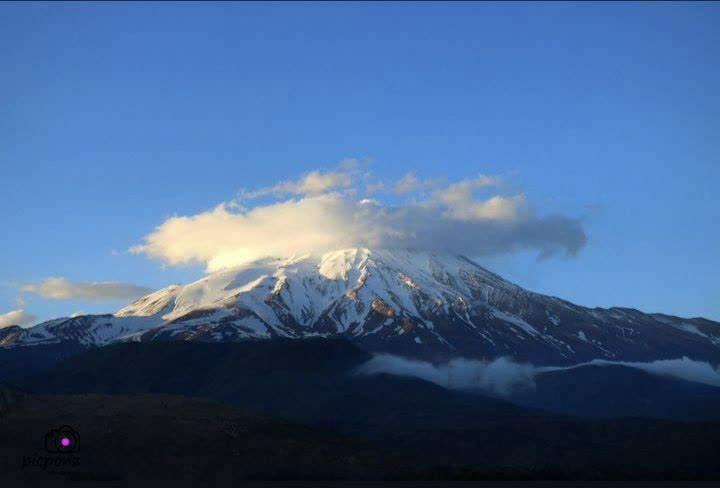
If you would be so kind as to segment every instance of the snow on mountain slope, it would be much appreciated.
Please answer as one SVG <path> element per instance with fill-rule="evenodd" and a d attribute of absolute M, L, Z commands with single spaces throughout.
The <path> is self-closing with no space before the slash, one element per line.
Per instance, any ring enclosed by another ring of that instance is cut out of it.
<path fill-rule="evenodd" d="M 115 341 L 123 340 L 158 324 L 154 318 L 138 317 L 127 317 L 121 318 L 109 315 L 89 315 L 66 318 L 60 318 L 45 322 L 31 328 L 17 330 L 12 339 L 4 342 L 0 339 L 0 345 L 8 346 L 17 345 L 24 345 L 31 346 L 58 343 L 64 341 L 72 341 L 84 346 L 99 346 Z"/>
<path fill-rule="evenodd" d="M 121 340 L 178 340 L 227 341 L 270 338 L 344 335 L 366 349 L 439 360 L 456 355 L 487 358 L 505 355 L 539 364 L 565 364 L 596 359 L 646 360 L 684 356 L 716 362 L 720 359 L 720 324 L 702 319 L 683 319 L 661 315 L 650 315 L 628 309 L 590 309 L 524 290 L 460 256 L 409 251 L 370 250 L 356 247 L 325 254 L 262 259 L 211 274 L 189 285 L 174 285 L 145 296 L 118 311 L 114 316 L 90 316 L 54 320 L 20 332 L 5 342 L 21 345 L 67 340 L 90 346 Z"/>

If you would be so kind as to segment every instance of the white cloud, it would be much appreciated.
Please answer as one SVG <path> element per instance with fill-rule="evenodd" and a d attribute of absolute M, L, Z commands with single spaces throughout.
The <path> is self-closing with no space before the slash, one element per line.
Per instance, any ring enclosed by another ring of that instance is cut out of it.
<path fill-rule="evenodd" d="M 710 363 L 692 360 L 686 357 L 679 359 L 658 360 L 650 362 L 634 362 L 612 361 L 598 359 L 590 362 L 576 365 L 571 367 L 555 368 L 549 367 L 540 369 L 541 372 L 548 371 L 552 371 L 561 369 L 565 370 L 588 365 L 602 366 L 613 365 L 619 365 L 639 369 L 651 374 L 668 377 L 720 387 L 720 368 L 713 367 Z"/>
<path fill-rule="evenodd" d="M 70 315 L 70 318 L 73 318 L 85 315 L 87 315 L 85 311 L 81 310 L 74 312 Z"/>
<path fill-rule="evenodd" d="M 403 195 L 415 193 L 420 193 L 447 185 L 446 179 L 442 178 L 420 180 L 414 173 L 410 172 L 404 175 L 401 179 L 394 184 L 392 188 L 394 193 L 398 195 Z"/>
<path fill-rule="evenodd" d="M 420 189 L 421 183 L 419 179 L 412 173 L 407 173 L 395 184 L 394 189 L 395 193 L 400 194 L 405 194 L 415 192 Z"/>
<path fill-rule="evenodd" d="M 346 172 L 354 173 L 358 171 L 364 165 L 368 163 L 367 159 L 366 161 L 361 161 L 356 158 L 344 158 L 337 166 L 339 170 Z"/>
<path fill-rule="evenodd" d="M 285 181 L 273 186 L 252 191 L 243 191 L 240 195 L 242 199 L 251 199 L 269 195 L 278 197 L 288 195 L 318 195 L 339 188 L 346 188 L 352 185 L 353 179 L 350 169 L 343 171 L 332 171 L 328 172 L 314 171 L 308 173 L 298 180 L 294 181 Z"/>
<path fill-rule="evenodd" d="M 125 299 L 133 299 L 151 292 L 149 288 L 139 286 L 131 284 L 108 281 L 102 282 L 71 282 L 62 277 L 51 277 L 36 283 L 31 283 L 20 286 L 21 291 L 33 293 L 45 298 L 60 300 L 68 300 L 79 299 L 94 301 L 101 301 Z"/>
<path fill-rule="evenodd" d="M 356 369 L 356 373 L 365 375 L 382 373 L 420 378 L 447 388 L 463 390 L 479 390 L 501 395 L 506 395 L 522 389 L 531 389 L 535 387 L 535 378 L 541 374 L 555 371 L 568 370 L 589 365 L 596 366 L 618 365 L 641 370 L 654 375 L 720 387 L 720 368 L 713 367 L 710 363 L 692 360 L 688 358 L 642 362 L 595 360 L 570 366 L 550 367 L 537 367 L 531 364 L 521 364 L 503 356 L 491 361 L 484 361 L 459 358 L 443 364 L 435 364 L 388 354 L 378 354 Z"/>
<path fill-rule="evenodd" d="M 23 326 L 30 324 L 35 321 L 37 317 L 31 314 L 26 313 L 23 309 L 17 309 L 4 314 L 0 314 L 0 328 L 3 328 L 14 325 Z"/>
<path fill-rule="evenodd" d="M 380 181 L 381 182 L 376 182 L 367 184 L 365 187 L 365 193 L 368 195 L 382 191 L 385 187 L 384 183 Z"/>
<path fill-rule="evenodd" d="M 420 193 L 433 189 L 429 195 L 418 193 L 411 203 L 387 205 L 375 199 L 362 199 L 356 186 L 364 182 L 350 168 L 330 172 L 312 172 L 295 182 L 286 182 L 253 194 L 275 195 L 286 194 L 302 196 L 277 197 L 274 202 L 247 207 L 236 202 L 223 203 L 210 210 L 195 215 L 170 217 L 146 237 L 144 242 L 131 248 L 131 253 L 142 253 L 171 265 L 202 263 L 211 271 L 268 255 L 287 255 L 313 253 L 347 247 L 404 248 L 454 252 L 474 256 L 509 253 L 522 249 L 535 249 L 542 257 L 557 254 L 573 255 L 585 245 L 586 237 L 579 220 L 558 215 L 536 216 L 524 194 L 477 196 L 476 191 L 498 186 L 500 178 L 484 176 L 451 184 L 438 180 L 420 182 L 414 177 L 404 177 L 403 191 L 414 188 Z M 380 189 L 376 180 L 373 189 Z M 253 192 L 244 192 L 245 198 Z"/>
<path fill-rule="evenodd" d="M 454 359 L 447 363 L 438 365 L 423 361 L 411 360 L 397 356 L 386 354 L 379 354 L 358 368 L 356 373 L 365 375 L 383 373 L 421 378 L 447 388 L 465 390 L 479 389 L 502 395 L 505 395 L 519 389 L 534 388 L 535 384 L 534 380 L 535 368 L 529 364 L 522 364 L 514 362 L 509 358 L 501 357 L 491 361 L 485 361 L 462 359 Z"/>
<path fill-rule="evenodd" d="M 484 200 L 475 197 L 475 191 L 498 185 L 502 182 L 498 177 L 481 176 L 473 179 L 466 179 L 439 189 L 435 190 L 430 201 L 439 202 L 447 206 L 449 215 L 460 220 L 487 219 L 513 219 L 529 213 L 529 206 L 524 194 L 519 194 L 508 197 L 496 195 Z"/>

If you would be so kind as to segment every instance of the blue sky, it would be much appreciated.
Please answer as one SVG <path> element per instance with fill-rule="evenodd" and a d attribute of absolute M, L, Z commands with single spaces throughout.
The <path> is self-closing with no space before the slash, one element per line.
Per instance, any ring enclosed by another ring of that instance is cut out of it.
<path fill-rule="evenodd" d="M 536 4 L 510 3 L 343 3 L 255 4 L 222 2 L 210 4 L 0 3 L 0 229 L 0 313 L 21 308 L 41 319 L 78 312 L 112 312 L 126 301 L 52 300 L 17 288 L 53 276 L 76 282 L 114 281 L 156 288 L 201 277 L 204 265 L 176 266 L 125 252 L 173 215 L 196 215 L 232 198 L 243 188 L 267 187 L 317 170 L 330 171 L 345 157 L 366 160 L 370 172 L 390 183 L 411 172 L 421 178 L 457 180 L 495 174 L 525 194 L 538 215 L 560 214 L 581 220 L 589 242 L 575 257 L 537 260 L 535 251 L 484 257 L 479 261 L 524 286 L 589 306 L 628 306 L 647 311 L 720 319 L 720 136 L 720 5 L 709 3 Z"/>

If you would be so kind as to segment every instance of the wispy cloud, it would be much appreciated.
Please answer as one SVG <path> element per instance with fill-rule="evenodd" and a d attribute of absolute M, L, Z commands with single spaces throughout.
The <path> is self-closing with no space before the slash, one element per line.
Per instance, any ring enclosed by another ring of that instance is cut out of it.
<path fill-rule="evenodd" d="M 393 192 L 398 195 L 417 194 L 421 194 L 430 190 L 447 186 L 447 182 L 445 178 L 424 179 L 420 179 L 413 172 L 408 172 L 392 186 Z"/>
<path fill-rule="evenodd" d="M 353 181 L 352 177 L 348 173 L 336 171 L 330 172 L 312 171 L 296 181 L 285 181 L 273 186 L 252 191 L 244 191 L 239 195 L 244 199 L 251 199 L 269 195 L 277 197 L 292 195 L 318 195 L 339 188 L 346 188 L 352 185 Z"/>
<path fill-rule="evenodd" d="M 588 365 L 601 366 L 606 366 L 619 365 L 639 369 L 651 374 L 685 380 L 720 387 L 720 368 L 713 367 L 710 363 L 701 361 L 692 360 L 686 357 L 676 359 L 658 360 L 650 362 L 634 362 L 612 361 L 597 359 L 587 363 L 583 363 L 570 367 L 551 368 L 553 367 L 540 368 L 541 372 L 560 370 L 566 370 Z"/>
<path fill-rule="evenodd" d="M 19 289 L 24 292 L 36 294 L 44 298 L 56 300 L 77 300 L 104 301 L 126 299 L 133 299 L 151 292 L 149 288 L 131 284 L 108 281 L 100 282 L 73 282 L 61 277 L 50 277 L 39 282 L 21 285 Z"/>
<path fill-rule="evenodd" d="M 534 379 L 536 371 L 532 365 L 517 363 L 508 358 L 501 357 L 491 361 L 482 361 L 458 358 L 447 363 L 438 365 L 423 361 L 409 359 L 387 354 L 378 354 L 357 369 L 355 373 L 367 375 L 382 373 L 420 378 L 447 388 L 466 390 L 479 389 L 502 395 L 508 394 L 518 389 L 534 388 L 535 384 Z"/>
<path fill-rule="evenodd" d="M 289 195 L 304 196 L 310 196 L 319 195 L 331 191 L 347 189 L 353 185 L 361 174 L 360 170 L 362 163 L 356 158 L 346 158 L 340 162 L 335 170 L 327 171 L 314 170 L 305 174 L 297 180 L 286 180 L 272 186 L 251 190 L 245 189 L 240 191 L 238 196 L 241 201 L 254 199 L 266 196 L 285 197 Z"/>
<path fill-rule="evenodd" d="M 587 366 L 595 366 L 599 367 L 617 365 L 641 370 L 654 375 L 678 379 L 720 387 L 720 369 L 707 362 L 692 360 L 686 357 L 669 360 L 659 360 L 648 362 L 636 362 L 596 360 L 571 366 L 553 367 L 537 367 L 531 364 L 519 363 L 503 356 L 492 361 L 483 361 L 459 358 L 443 364 L 437 364 L 386 354 L 378 354 L 357 369 L 356 373 L 365 375 L 382 373 L 420 378 L 447 388 L 465 390 L 479 390 L 501 395 L 506 395 L 522 389 L 535 388 L 535 378 L 541 374 Z"/>
<path fill-rule="evenodd" d="M 400 194 L 405 194 L 415 192 L 420 189 L 421 183 L 419 179 L 412 173 L 407 173 L 393 186 L 395 193 Z"/>
<path fill-rule="evenodd" d="M 385 189 L 385 184 L 381 181 L 377 181 L 379 182 L 368 183 L 365 187 L 365 191 L 366 195 L 371 195 L 375 193 L 379 192 Z"/>
<path fill-rule="evenodd" d="M 226 202 L 200 214 L 170 217 L 144 238 L 144 242 L 129 249 L 133 253 L 142 253 L 171 265 L 202 263 L 211 271 L 264 256 L 319 252 L 346 247 L 406 248 L 454 252 L 475 256 L 511 253 L 521 249 L 534 249 L 543 257 L 559 254 L 575 255 L 587 241 L 580 219 L 559 215 L 539 216 L 523 193 L 508 194 L 491 193 L 500 189 L 501 177 L 481 176 L 450 183 L 441 179 L 421 180 L 410 173 L 395 185 L 389 185 L 360 171 L 357 164 L 344 164 L 332 171 L 308 173 L 295 181 L 284 181 L 270 188 L 241 192 L 239 201 Z M 408 198 L 407 203 L 388 205 L 380 200 L 364 198 L 371 192 L 377 192 L 388 187 Z M 269 203 L 252 205 L 252 198 L 270 195 L 276 199 Z"/>
<path fill-rule="evenodd" d="M 37 318 L 37 317 L 24 311 L 23 309 L 17 309 L 0 315 L 0 328 L 3 328 L 14 325 L 23 326 L 33 323 Z"/>

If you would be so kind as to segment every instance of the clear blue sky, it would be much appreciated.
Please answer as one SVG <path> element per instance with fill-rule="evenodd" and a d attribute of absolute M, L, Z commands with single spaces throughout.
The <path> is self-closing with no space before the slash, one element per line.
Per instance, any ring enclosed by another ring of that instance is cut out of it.
<path fill-rule="evenodd" d="M 576 258 L 538 261 L 530 253 L 490 260 L 486 265 L 525 286 L 588 306 L 631 306 L 646 311 L 720 319 L 720 4 L 705 3 L 524 4 L 520 3 L 343 3 L 255 4 L 225 2 L 209 4 L 0 3 L 0 237 L 0 314 L 18 308 L 16 285 L 58 275 L 74 281 L 117 280 L 155 288 L 200 277 L 201 267 L 165 268 L 145 257 L 123 253 L 169 216 L 197 213 L 233 197 L 240 188 L 267 186 L 314 169 L 329 169 L 346 157 L 371 158 L 373 171 L 393 181 L 412 169 L 418 176 L 458 179 L 477 174 L 504 174 L 525 191 L 540 211 L 582 216 L 590 241 Z M 44 319 L 82 309 L 89 312 L 114 311 L 120 303 L 47 300 L 26 294 L 25 310 Z"/>

